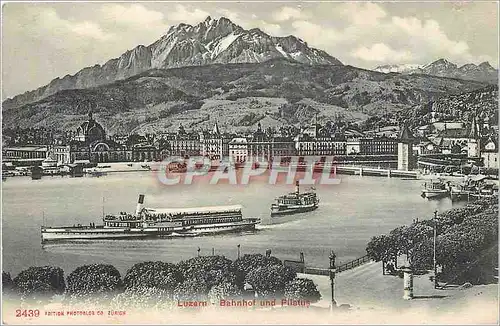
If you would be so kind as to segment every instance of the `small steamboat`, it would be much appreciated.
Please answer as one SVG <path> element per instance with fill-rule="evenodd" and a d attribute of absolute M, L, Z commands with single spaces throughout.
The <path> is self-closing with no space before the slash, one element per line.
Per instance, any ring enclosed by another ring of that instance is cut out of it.
<path fill-rule="evenodd" d="M 432 181 L 429 183 L 425 183 L 421 195 L 423 198 L 432 199 L 436 199 L 446 197 L 449 195 L 450 191 L 450 187 L 449 183 L 446 183 L 441 180 L 437 180 L 439 181 Z"/>
<path fill-rule="evenodd" d="M 299 185 L 299 181 L 296 181 L 296 191 L 279 197 L 275 199 L 276 202 L 272 204 L 271 209 L 271 217 L 279 216 L 283 215 L 287 215 L 312 211 L 318 208 L 319 204 L 319 199 L 314 191 L 308 192 L 300 193 Z"/>
<path fill-rule="evenodd" d="M 250 231 L 255 230 L 255 226 L 260 223 L 260 218 L 243 218 L 240 205 L 206 207 L 157 209 L 144 207 L 144 195 L 140 194 L 135 214 L 129 214 L 122 212 L 118 215 L 104 215 L 102 225 L 96 225 L 92 223 L 88 226 L 56 226 L 52 227 L 42 226 L 41 231 L 42 243 L 57 240 L 107 239 L 127 239 L 132 238 L 194 236 L 202 234 L 208 234 L 228 232 Z"/>

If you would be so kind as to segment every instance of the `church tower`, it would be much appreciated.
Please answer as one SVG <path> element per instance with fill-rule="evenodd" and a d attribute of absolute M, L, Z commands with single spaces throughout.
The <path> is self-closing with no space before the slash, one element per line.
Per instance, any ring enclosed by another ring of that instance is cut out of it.
<path fill-rule="evenodd" d="M 185 135 L 186 133 L 186 132 L 182 124 L 182 123 L 179 124 L 178 133 L 180 135 Z"/>
<path fill-rule="evenodd" d="M 215 135 L 220 135 L 220 130 L 217 122 L 216 121 L 212 132 Z"/>
<path fill-rule="evenodd" d="M 476 116 L 474 116 L 472 120 L 472 123 L 470 127 L 467 144 L 467 151 L 468 157 L 479 157 L 480 155 L 480 139 L 479 128 L 477 122 Z"/>
<path fill-rule="evenodd" d="M 415 140 L 408 127 L 405 123 L 402 129 L 398 138 L 398 170 L 406 171 L 410 171 L 414 168 L 413 145 L 414 140 Z"/>

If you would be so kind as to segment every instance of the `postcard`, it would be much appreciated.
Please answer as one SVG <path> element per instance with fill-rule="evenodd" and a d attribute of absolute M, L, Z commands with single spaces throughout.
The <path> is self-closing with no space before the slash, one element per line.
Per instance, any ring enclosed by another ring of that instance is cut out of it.
<path fill-rule="evenodd" d="M 30 2 L 2 1 L 2 322 L 6 324 L 134 324 L 264 325 L 285 324 L 495 324 L 499 323 L 498 254 L 498 115 L 499 1 L 400 2 L 220 1 Z"/>

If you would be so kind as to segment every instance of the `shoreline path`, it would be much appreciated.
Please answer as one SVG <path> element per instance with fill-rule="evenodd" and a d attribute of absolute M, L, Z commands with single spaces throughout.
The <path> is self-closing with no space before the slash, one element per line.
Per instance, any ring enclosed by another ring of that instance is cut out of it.
<path fill-rule="evenodd" d="M 498 284 L 478 285 L 467 288 L 459 286 L 450 286 L 445 289 L 434 289 L 433 282 L 428 279 L 431 274 L 414 276 L 414 300 L 403 300 L 403 279 L 397 276 L 387 275 L 382 275 L 382 262 L 370 262 L 349 270 L 337 274 L 335 280 L 335 299 L 338 306 L 348 303 L 351 307 L 351 311 L 369 311 L 374 313 L 373 322 L 378 321 L 377 316 L 381 316 L 386 313 L 391 315 L 395 318 L 408 313 L 412 318 L 407 321 L 412 324 L 422 323 L 426 316 L 437 319 L 432 321 L 446 321 L 450 318 L 449 322 L 455 321 L 461 324 L 478 323 L 498 324 L 499 302 L 498 298 L 499 292 Z M 321 294 L 322 298 L 315 306 L 325 308 L 329 307 L 331 297 L 330 280 L 328 276 L 324 276 L 305 274 L 298 274 L 298 277 L 305 277 L 313 280 Z M 400 318 L 396 319 L 401 322 Z"/>

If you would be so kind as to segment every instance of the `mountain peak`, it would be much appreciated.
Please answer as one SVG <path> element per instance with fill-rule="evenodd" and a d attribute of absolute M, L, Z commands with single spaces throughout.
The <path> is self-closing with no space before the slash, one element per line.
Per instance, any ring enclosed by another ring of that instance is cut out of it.
<path fill-rule="evenodd" d="M 12 102 L 17 106 L 37 100 L 62 90 L 79 88 L 94 87 L 130 77 L 151 69 L 161 69 L 214 64 L 245 63 L 258 63 L 278 58 L 286 58 L 295 62 L 316 65 L 343 65 L 340 61 L 323 51 L 308 47 L 307 43 L 295 37 L 274 37 L 257 28 L 246 30 L 225 17 L 215 18 L 209 16 L 195 26 L 183 23 L 170 27 L 167 33 L 149 46 L 140 46 L 126 52 L 119 57 L 110 60 L 101 66 L 88 67 L 81 70 L 73 76 L 67 76 L 58 80 L 54 79 L 51 83 L 37 90 L 19 97 Z"/>
<path fill-rule="evenodd" d="M 495 70 L 488 61 L 486 61 L 481 63 L 477 66 L 482 68 L 484 69 Z"/>
<path fill-rule="evenodd" d="M 298 62 L 310 64 L 342 64 L 339 60 L 329 55 L 325 52 L 308 47 L 307 43 L 293 36 L 283 37 L 273 37 L 256 27 L 249 30 L 244 29 L 225 17 L 215 18 L 208 16 L 205 20 L 194 26 L 181 23 L 175 28 L 170 30 L 168 34 L 149 46 L 153 54 L 151 61 L 152 68 L 164 68 L 217 63 L 252 63 L 261 62 L 280 57 L 289 58 Z"/>
<path fill-rule="evenodd" d="M 452 63 L 447 60 L 443 58 L 441 58 L 432 63 L 440 63 L 448 64 Z"/>
<path fill-rule="evenodd" d="M 425 74 L 435 76 L 453 78 L 457 78 L 467 80 L 472 80 L 490 83 L 498 81 L 497 71 L 488 62 L 484 62 L 479 65 L 476 65 L 470 62 L 459 67 L 455 64 L 443 58 L 441 58 L 426 65 L 405 64 L 393 65 L 387 65 L 379 66 L 372 70 L 384 73 L 396 72 L 406 74 Z"/>
<path fill-rule="evenodd" d="M 453 63 L 443 58 L 441 58 L 437 60 L 424 67 L 424 69 L 430 67 L 435 66 L 452 67 L 456 68 L 457 67 L 456 64 Z"/>

